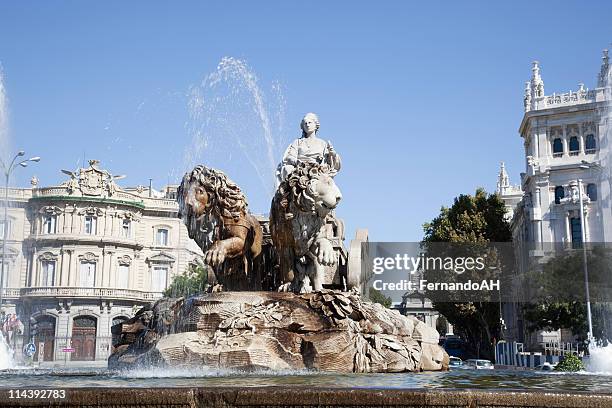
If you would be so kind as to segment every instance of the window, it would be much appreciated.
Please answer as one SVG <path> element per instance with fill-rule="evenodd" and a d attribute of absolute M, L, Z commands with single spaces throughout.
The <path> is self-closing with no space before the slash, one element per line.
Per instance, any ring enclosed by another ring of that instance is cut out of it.
<path fill-rule="evenodd" d="M 85 219 L 85 228 L 84 230 L 85 234 L 91 235 L 95 235 L 96 231 L 97 217 L 93 216 L 86 216 Z"/>
<path fill-rule="evenodd" d="M 580 218 L 571 218 L 570 220 L 571 232 L 571 237 L 572 247 L 575 248 L 580 248 L 582 243 L 582 239 L 581 222 Z"/>
<path fill-rule="evenodd" d="M 161 228 L 157 230 L 156 237 L 156 244 L 162 246 L 167 246 L 168 244 L 168 229 Z"/>
<path fill-rule="evenodd" d="M 152 276 L 151 291 L 156 292 L 161 292 L 165 290 L 167 286 L 168 266 L 153 266 L 152 271 Z"/>
<path fill-rule="evenodd" d="M 0 273 L 2 273 L 3 274 L 2 285 L 4 288 L 8 287 L 8 281 L 9 263 L 7 262 L 2 262 L 0 259 Z"/>
<path fill-rule="evenodd" d="M 0 222 L 0 240 L 2 240 L 4 239 L 5 229 L 5 221 L 3 220 L 1 221 Z M 7 237 L 10 236 L 10 222 L 7 222 L 6 227 L 6 231 Z"/>
<path fill-rule="evenodd" d="M 558 186 L 556 187 L 555 188 L 555 202 L 556 204 L 560 204 L 561 200 L 564 198 L 565 194 L 563 186 Z"/>
<path fill-rule="evenodd" d="M 49 287 L 54 286 L 55 268 L 56 264 L 55 261 L 42 261 L 42 286 L 46 286 Z"/>
<path fill-rule="evenodd" d="M 574 136 L 571 136 L 569 142 L 569 147 L 570 155 L 577 155 L 580 149 L 579 144 L 578 137 Z"/>
<path fill-rule="evenodd" d="M 553 156 L 556 157 L 562 156 L 563 152 L 563 144 L 561 139 L 559 138 L 555 138 L 553 141 Z"/>
<path fill-rule="evenodd" d="M 94 287 L 95 285 L 96 263 L 92 262 L 81 262 L 80 267 L 79 286 L 84 287 Z"/>
<path fill-rule="evenodd" d="M 591 201 L 597 201 L 597 187 L 595 184 L 591 183 L 589 184 L 588 184 L 586 189 L 587 195 Z"/>
<path fill-rule="evenodd" d="M 129 284 L 129 266 L 124 264 L 120 264 L 118 268 L 117 285 L 118 288 L 124 288 L 124 289 L 128 288 Z"/>
<path fill-rule="evenodd" d="M 123 219 L 122 224 L 122 237 L 125 238 L 131 238 L 131 220 L 129 219 Z"/>
<path fill-rule="evenodd" d="M 56 216 L 54 215 L 47 215 L 43 216 L 43 233 L 46 234 L 52 234 L 56 233 Z"/>
<path fill-rule="evenodd" d="M 596 149 L 596 142 L 594 134 L 590 134 L 586 136 L 585 145 L 585 151 L 588 155 L 589 154 L 595 153 Z"/>

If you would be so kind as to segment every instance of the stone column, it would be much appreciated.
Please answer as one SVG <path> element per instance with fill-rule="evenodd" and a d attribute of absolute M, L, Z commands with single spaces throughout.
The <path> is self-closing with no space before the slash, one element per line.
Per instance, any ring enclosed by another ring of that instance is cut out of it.
<path fill-rule="evenodd" d="M 585 141 L 584 134 L 581 132 L 579 136 L 579 142 L 580 146 L 579 147 L 579 151 L 580 155 L 584 155 L 585 153 Z"/>
<path fill-rule="evenodd" d="M 59 362 L 65 360 L 68 356 L 66 355 L 67 353 L 62 352 L 62 349 L 70 345 L 70 328 L 71 330 L 70 314 L 68 310 L 64 307 L 62 307 L 58 315 L 56 322 L 56 337 L 61 338 L 54 343 L 55 351 L 55 360 Z"/>
<path fill-rule="evenodd" d="M 30 254 L 31 257 L 30 262 L 30 271 L 28 279 L 28 286 L 35 286 L 35 282 L 36 282 L 35 278 L 36 270 L 35 265 L 36 261 L 37 249 L 35 245 L 33 245 Z"/>
<path fill-rule="evenodd" d="M 68 269 L 66 263 L 66 251 L 62 248 L 60 251 L 60 255 L 59 266 L 57 271 L 56 276 L 59 276 L 56 279 L 57 283 L 56 286 L 65 286 L 66 276 L 67 278 Z"/>
<path fill-rule="evenodd" d="M 564 157 L 569 155 L 569 144 L 567 132 L 565 126 L 563 126 L 562 131 L 563 152 L 563 154 L 562 156 Z"/>
<path fill-rule="evenodd" d="M 104 250 L 103 249 L 100 261 L 96 263 L 96 269 L 94 285 L 97 288 L 102 287 L 102 285 L 104 274 L 105 265 L 106 251 Z"/>
<path fill-rule="evenodd" d="M 112 251 L 108 251 L 109 256 L 106 276 L 106 280 L 104 282 L 104 286 L 106 287 L 110 287 L 112 286 L 111 282 L 114 282 L 113 278 L 115 269 L 114 266 L 115 262 L 113 260 L 114 256 L 114 252 Z"/>
<path fill-rule="evenodd" d="M 70 250 L 70 267 L 69 282 L 69 286 L 74 287 L 78 286 L 78 282 L 79 274 L 80 271 L 78 265 L 78 258 L 76 255 L 75 250 Z"/>

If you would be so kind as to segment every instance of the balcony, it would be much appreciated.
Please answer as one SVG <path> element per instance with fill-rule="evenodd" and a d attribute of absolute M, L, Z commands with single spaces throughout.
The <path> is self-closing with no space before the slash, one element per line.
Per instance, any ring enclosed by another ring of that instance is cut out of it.
<path fill-rule="evenodd" d="M 152 292 L 128 289 L 112 288 L 69 287 L 29 287 L 27 288 L 22 288 L 17 295 L 25 298 L 41 298 L 45 297 L 58 298 L 82 298 L 112 300 L 131 300 L 151 302 L 163 297 L 161 292 Z"/>
<path fill-rule="evenodd" d="M 114 245 L 120 247 L 126 247 L 140 250 L 145 246 L 134 238 L 126 238 L 107 235 L 91 235 L 76 233 L 56 233 L 54 234 L 32 234 L 25 240 L 40 242 L 48 241 L 52 243 L 58 243 L 67 244 L 76 243 L 80 245 Z"/>
<path fill-rule="evenodd" d="M 2 298 L 7 299 L 16 299 L 20 297 L 20 289 L 18 288 L 3 288 L 2 291 Z"/>

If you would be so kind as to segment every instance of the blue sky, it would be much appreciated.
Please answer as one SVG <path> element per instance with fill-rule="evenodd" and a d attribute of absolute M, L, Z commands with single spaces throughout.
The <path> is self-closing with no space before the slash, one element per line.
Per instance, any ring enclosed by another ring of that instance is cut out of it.
<path fill-rule="evenodd" d="M 582 80 L 590 89 L 595 83 L 602 51 L 612 40 L 612 4 L 605 2 L 431 2 L 383 1 L 289 2 L 285 1 L 203 2 L 54 2 L 0 2 L 0 59 L 9 100 L 12 147 L 44 158 L 36 167 L 21 169 L 14 182 L 25 187 L 33 173 L 47 186 L 64 180 L 60 168 L 73 169 L 84 159 L 96 158 L 114 174 L 127 174 L 123 185 L 147 184 L 150 177 L 156 187 L 176 181 L 185 164 L 185 151 L 192 151 L 194 121 L 188 112 L 189 94 L 227 57 L 243 60 L 255 75 L 271 116 L 282 115 L 285 126 L 274 131 L 281 144 L 300 136 L 299 122 L 304 112 L 318 112 L 321 122 L 320 137 L 331 140 L 343 159 L 343 168 L 336 181 L 345 196 L 336 213 L 346 221 L 349 240 L 357 227 L 368 227 L 372 241 L 413 241 L 422 238 L 422 223 L 433 218 L 456 194 L 472 192 L 478 185 L 493 191 L 500 161 L 505 160 L 513 183 L 524 168 L 521 140 L 517 131 L 523 112 L 522 101 L 524 82 L 529 79 L 531 60 L 540 60 L 546 93 L 574 90 Z M 267 212 L 269 199 L 247 158 L 221 129 L 208 138 L 218 146 L 202 152 L 199 161 L 222 168 L 243 187 L 255 212 Z M 226 113 L 232 124 L 224 129 L 253 144 L 264 139 L 261 131 L 249 116 L 249 106 L 238 106 L 239 114 Z M 285 104 L 284 112 L 274 107 L 273 84 L 279 84 Z M 257 148 L 249 153 L 251 158 L 261 153 Z"/>

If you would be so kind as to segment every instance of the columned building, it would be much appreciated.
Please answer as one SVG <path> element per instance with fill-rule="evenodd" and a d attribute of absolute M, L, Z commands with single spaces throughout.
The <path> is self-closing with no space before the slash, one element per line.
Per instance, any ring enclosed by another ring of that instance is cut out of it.
<path fill-rule="evenodd" d="M 543 262 L 556 251 L 571 250 L 582 244 L 582 234 L 580 214 L 580 196 L 584 207 L 585 235 L 587 242 L 612 242 L 612 214 L 610 206 L 610 131 L 610 84 L 607 80 L 610 74 L 608 53 L 606 49 L 603 56 L 596 89 L 588 89 L 580 83 L 577 90 L 563 93 L 544 94 L 544 82 L 538 61 L 533 63 L 531 80 L 526 83 L 524 98 L 524 114 L 519 130 L 524 146 L 525 173 L 521 173 L 521 195 L 514 189 L 504 189 L 502 171 L 498 183 L 498 193 L 512 211 L 511 216 L 513 238 L 517 260 L 517 276 Z M 541 332 L 535 335 L 529 334 L 520 312 L 520 300 L 525 293 L 519 282 L 515 282 L 515 299 L 519 299 L 518 303 L 505 308 L 504 319 L 507 325 L 506 337 L 510 340 L 524 341 L 532 345 L 550 340 L 559 339 L 560 333 Z"/>
<path fill-rule="evenodd" d="M 105 361 L 111 351 L 111 326 L 132 316 L 136 309 L 161 297 L 174 276 L 180 273 L 201 256 L 201 249 L 188 236 L 187 229 L 177 217 L 176 186 L 167 186 L 163 194 L 144 187 L 122 188 L 115 182 L 121 178 L 99 167 L 99 163 L 92 159 L 89 166 L 75 172 L 63 171 L 69 178 L 59 186 L 40 187 L 34 178 L 31 188 L 9 189 L 9 214 L 7 226 L 2 222 L 0 229 L 8 227 L 7 254 L 4 268 L 3 309 L 5 313 L 17 315 L 23 324 L 25 342 L 32 341 L 38 348 L 34 360 L 67 363 L 77 361 Z"/>

